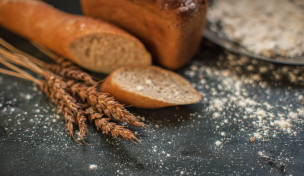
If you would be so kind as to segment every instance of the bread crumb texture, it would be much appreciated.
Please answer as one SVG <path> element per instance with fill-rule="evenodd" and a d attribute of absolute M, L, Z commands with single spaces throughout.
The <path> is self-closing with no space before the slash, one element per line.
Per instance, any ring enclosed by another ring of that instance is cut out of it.
<path fill-rule="evenodd" d="M 99 34 L 92 34 L 81 37 L 70 44 L 70 49 L 73 54 L 77 58 L 76 61 L 85 68 L 96 69 L 92 71 L 95 71 L 109 73 L 114 70 L 121 67 L 126 66 L 133 66 L 140 65 L 145 66 L 151 64 L 151 58 L 149 54 L 141 43 L 127 36 L 106 33 L 102 34 Z M 90 60 L 90 62 L 87 61 Z"/>
<path fill-rule="evenodd" d="M 115 74 L 114 78 L 114 82 L 119 83 L 119 85 L 123 90 L 135 93 L 145 97 L 150 97 L 154 99 L 174 104 L 187 104 L 197 102 L 200 100 L 200 96 L 197 92 L 187 80 L 177 74 L 176 73 L 159 68 L 159 67 L 152 66 L 150 67 L 132 67 L 124 68 L 119 71 L 119 74 Z"/>

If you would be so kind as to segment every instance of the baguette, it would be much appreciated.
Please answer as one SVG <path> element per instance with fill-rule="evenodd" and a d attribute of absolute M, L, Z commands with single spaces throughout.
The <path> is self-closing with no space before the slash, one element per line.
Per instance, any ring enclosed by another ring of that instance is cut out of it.
<path fill-rule="evenodd" d="M 142 41 L 143 41 L 148 49 L 152 54 L 154 60 L 161 65 L 170 69 L 179 69 L 192 59 L 198 50 L 202 35 L 206 19 L 206 14 L 208 5 L 206 0 L 81 0 L 82 9 L 85 15 L 104 20 L 121 27 L 138 37 Z"/>
<path fill-rule="evenodd" d="M 118 100 L 123 103 L 134 106 L 140 108 L 161 108 L 163 107 L 180 105 L 191 104 L 199 102 L 201 98 L 201 96 L 192 86 L 188 81 L 179 75 L 173 72 L 154 66 L 146 66 L 144 67 L 126 67 L 118 69 L 113 72 L 106 78 L 101 87 L 101 91 L 106 92 L 114 96 Z"/>
<path fill-rule="evenodd" d="M 76 15 L 68 14 L 58 10 L 40 1 L 32 0 L 0 0 L 0 25 L 30 40 L 37 42 L 62 55 L 70 59 L 79 65 L 89 70 L 98 72 L 109 73 L 113 70 L 120 67 L 132 65 L 143 66 L 151 64 L 151 56 L 140 41 L 123 30 L 106 22 Z"/>

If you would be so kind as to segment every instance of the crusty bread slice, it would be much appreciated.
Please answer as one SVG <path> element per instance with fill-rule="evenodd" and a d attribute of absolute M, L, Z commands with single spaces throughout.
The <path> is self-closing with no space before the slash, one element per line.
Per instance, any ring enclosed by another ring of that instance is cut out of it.
<path fill-rule="evenodd" d="M 186 79 L 179 75 L 173 72 L 154 66 L 147 66 L 143 67 L 124 67 L 116 70 L 109 75 L 104 82 L 101 87 L 101 91 L 107 92 L 115 97 L 119 101 L 128 105 L 132 105 L 136 107 L 145 108 L 158 108 L 170 106 L 190 104 L 196 103 L 200 101 L 201 96 Z"/>
<path fill-rule="evenodd" d="M 97 20 L 86 17 L 65 13 L 41 1 L 31 0 L 0 0 L 0 25 L 19 34 L 28 39 L 39 43 L 73 61 L 83 67 L 92 71 L 108 73 L 122 66 L 142 66 L 151 64 L 151 56 L 139 40 L 123 30 L 115 26 L 101 20 Z"/>

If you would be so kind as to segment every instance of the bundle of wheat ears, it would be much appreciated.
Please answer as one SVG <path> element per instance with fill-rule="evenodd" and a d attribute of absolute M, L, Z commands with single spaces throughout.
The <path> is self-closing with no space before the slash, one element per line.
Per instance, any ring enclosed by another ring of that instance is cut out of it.
<path fill-rule="evenodd" d="M 46 63 L 16 48 L 2 39 L 0 37 L 0 63 L 10 69 L 6 69 L 0 68 L 0 73 L 6 74 L 28 80 L 38 84 L 42 91 L 55 103 L 65 119 L 70 136 L 76 140 L 74 136 L 74 126 L 78 126 L 78 137 L 85 143 L 84 138 L 88 132 L 86 124 L 87 120 L 95 125 L 97 129 L 116 138 L 120 136 L 128 140 L 135 141 L 139 141 L 136 137 L 133 131 L 129 130 L 125 126 L 117 124 L 116 122 L 125 122 L 131 125 L 142 127 L 146 126 L 140 120 L 140 119 L 129 112 L 123 105 L 116 101 L 113 97 L 106 93 L 97 91 L 100 83 L 94 80 L 92 76 L 82 70 L 71 62 L 59 57 L 58 56 L 42 46 L 34 44 L 41 51 L 57 62 L 53 64 Z M 20 68 L 22 67 L 26 68 L 42 76 L 41 80 Z"/>

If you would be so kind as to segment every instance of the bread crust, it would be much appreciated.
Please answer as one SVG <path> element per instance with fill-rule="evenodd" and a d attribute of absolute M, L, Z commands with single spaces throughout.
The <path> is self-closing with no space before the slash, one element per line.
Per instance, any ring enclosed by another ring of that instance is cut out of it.
<path fill-rule="evenodd" d="M 125 29 L 143 41 L 145 45 L 152 54 L 154 60 L 161 65 L 170 69 L 179 69 L 191 60 L 191 59 L 197 52 L 202 36 L 206 15 L 208 5 L 206 0 L 122 0 L 81 0 L 82 7 L 84 14 L 96 18 L 105 20 L 117 25 Z"/>
<path fill-rule="evenodd" d="M 103 21 L 77 15 L 68 14 L 58 10 L 40 1 L 26 0 L 0 0 L 0 25 L 30 40 L 32 40 L 42 44 L 54 51 L 70 59 L 80 65 L 90 70 L 100 72 L 105 72 L 100 70 L 92 60 L 81 61 L 71 52 L 70 47 L 71 43 L 76 40 L 87 35 L 104 34 L 109 34 L 129 38 L 127 39 L 137 43 L 146 53 L 142 57 L 147 60 L 147 66 L 151 63 L 149 54 L 145 49 L 143 45 L 140 41 L 123 30 Z"/>
<path fill-rule="evenodd" d="M 147 95 L 141 95 L 134 92 L 136 91 L 129 91 L 125 90 L 118 85 L 114 80 L 114 77 L 118 74 L 122 74 L 123 70 L 126 68 L 137 68 L 135 67 L 123 67 L 121 68 L 116 70 L 109 75 L 102 84 L 100 88 L 101 92 L 106 92 L 110 94 L 116 98 L 119 101 L 125 104 L 140 108 L 144 108 L 151 109 L 161 108 L 171 106 L 190 104 L 188 103 L 183 104 L 179 103 L 171 103 L 159 100 L 152 98 Z M 170 78 L 170 76 L 178 77 L 181 82 L 185 85 L 189 87 L 192 87 L 190 83 L 182 77 L 170 71 L 166 71 Z M 145 66 L 147 67 L 143 67 L 143 69 L 150 69 L 150 68 L 158 70 L 160 72 L 164 72 L 165 70 L 155 66 Z M 191 104 L 196 103 L 197 103 L 201 100 L 201 96 L 197 91 L 193 91 L 197 97 L 197 99 L 196 100 L 191 102 Z"/>

